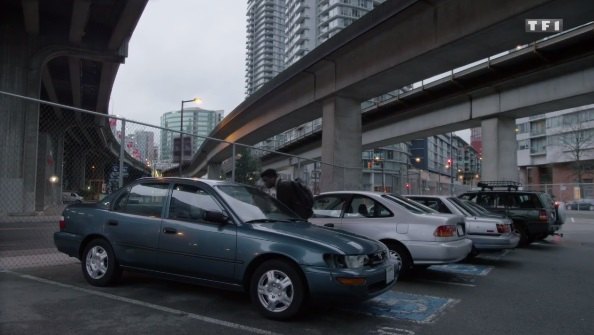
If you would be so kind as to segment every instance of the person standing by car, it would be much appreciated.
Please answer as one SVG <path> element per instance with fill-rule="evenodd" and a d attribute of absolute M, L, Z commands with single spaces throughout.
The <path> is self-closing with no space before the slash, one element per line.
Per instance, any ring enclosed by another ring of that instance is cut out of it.
<path fill-rule="evenodd" d="M 295 181 L 284 181 L 280 179 L 275 169 L 267 169 L 260 174 L 261 178 L 266 188 L 268 188 L 270 194 L 275 197 L 285 205 L 292 210 L 302 218 L 307 219 L 313 215 L 313 196 L 310 190 L 303 185 Z"/>

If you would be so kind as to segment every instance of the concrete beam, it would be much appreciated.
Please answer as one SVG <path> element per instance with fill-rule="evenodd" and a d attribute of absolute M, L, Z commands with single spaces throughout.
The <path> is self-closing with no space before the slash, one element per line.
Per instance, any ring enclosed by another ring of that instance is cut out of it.
<path fill-rule="evenodd" d="M 22 0 L 23 13 L 24 17 L 25 25 L 25 30 L 28 34 L 35 35 L 39 35 L 39 4 L 38 0 Z"/>
<path fill-rule="evenodd" d="M 89 16 L 90 10 L 90 0 L 75 0 L 73 6 L 71 18 L 69 37 L 69 41 L 76 44 L 80 44 L 85 33 L 85 28 L 87 24 Z"/>

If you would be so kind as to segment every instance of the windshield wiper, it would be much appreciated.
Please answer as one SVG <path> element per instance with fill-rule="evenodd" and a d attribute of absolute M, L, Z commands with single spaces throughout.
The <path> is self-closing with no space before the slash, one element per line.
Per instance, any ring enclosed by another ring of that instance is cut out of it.
<path fill-rule="evenodd" d="M 244 222 L 247 223 L 266 223 L 283 222 L 289 222 L 285 220 L 263 219 L 253 219 L 255 220 L 251 220 Z"/>

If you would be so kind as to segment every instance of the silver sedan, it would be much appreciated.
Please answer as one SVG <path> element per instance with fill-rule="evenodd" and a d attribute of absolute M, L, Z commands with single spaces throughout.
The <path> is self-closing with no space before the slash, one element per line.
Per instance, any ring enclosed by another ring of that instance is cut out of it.
<path fill-rule="evenodd" d="M 509 218 L 496 214 L 487 212 L 484 209 L 478 208 L 476 204 L 454 197 L 434 195 L 407 195 L 408 198 L 418 202 L 442 213 L 448 213 L 461 215 L 465 217 L 466 229 L 467 237 L 473 241 L 473 255 L 483 250 L 497 250 L 514 248 L 518 245 L 520 237 L 514 232 L 512 222 Z"/>
<path fill-rule="evenodd" d="M 314 206 L 314 216 L 308 220 L 317 225 L 335 228 L 351 232 L 378 240 L 387 245 L 392 255 L 400 259 L 402 273 L 414 266 L 424 266 L 457 262 L 465 258 L 471 250 L 472 242 L 466 238 L 464 220 L 462 216 L 437 213 L 411 200 L 395 195 L 363 191 L 336 191 L 321 194 L 315 197 Z"/>

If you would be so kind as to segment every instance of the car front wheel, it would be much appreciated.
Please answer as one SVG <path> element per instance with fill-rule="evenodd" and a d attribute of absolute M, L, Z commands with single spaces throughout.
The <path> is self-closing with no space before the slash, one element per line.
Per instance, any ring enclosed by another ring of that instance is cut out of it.
<path fill-rule="evenodd" d="M 280 260 L 270 260 L 260 265 L 253 274 L 250 286 L 250 294 L 252 301 L 256 306 L 262 315 L 268 318 L 280 320 L 285 320 L 295 316 L 299 313 L 304 303 L 306 294 L 305 283 L 297 269 L 292 265 L 287 262 Z"/>
<path fill-rule="evenodd" d="M 114 253 L 110 244 L 105 239 L 96 239 L 89 242 L 85 248 L 81 260 L 83 273 L 85 278 L 91 285 L 98 286 L 107 286 L 114 283 L 119 278 L 121 271 L 117 264 Z"/>

